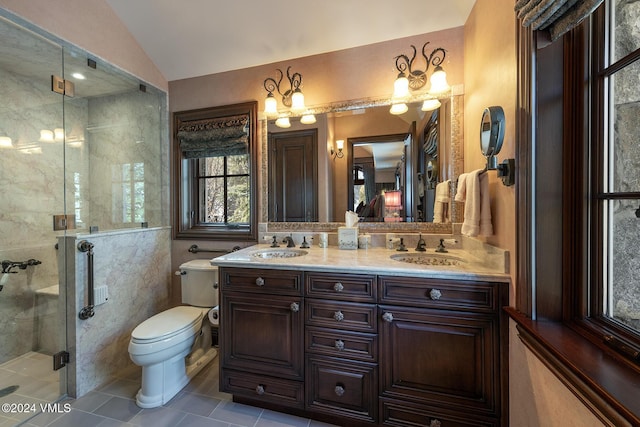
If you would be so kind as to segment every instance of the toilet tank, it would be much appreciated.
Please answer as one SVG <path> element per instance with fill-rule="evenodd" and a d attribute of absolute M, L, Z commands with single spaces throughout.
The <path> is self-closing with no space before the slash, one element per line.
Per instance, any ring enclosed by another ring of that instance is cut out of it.
<path fill-rule="evenodd" d="M 182 303 L 193 306 L 202 307 L 214 307 L 218 305 L 218 267 L 211 265 L 209 260 L 192 260 L 180 265 Z"/>

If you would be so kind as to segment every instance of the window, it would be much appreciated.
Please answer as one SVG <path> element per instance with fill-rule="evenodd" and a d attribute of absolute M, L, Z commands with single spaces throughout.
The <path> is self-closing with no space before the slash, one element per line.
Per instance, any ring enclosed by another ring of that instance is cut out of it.
<path fill-rule="evenodd" d="M 255 139 L 257 102 L 253 102 L 221 107 L 215 107 L 174 113 L 174 167 L 173 176 L 175 192 L 175 205 L 174 238 L 253 241 L 257 239 L 257 228 L 256 179 L 257 173 Z"/>
<path fill-rule="evenodd" d="M 640 240 L 640 110 L 640 34 L 634 29 L 640 8 L 640 3 L 621 0 L 606 1 L 606 8 L 597 15 L 598 22 L 593 27 L 593 59 L 592 110 L 595 121 L 591 138 L 593 155 L 590 167 L 592 177 L 589 190 L 589 255 L 586 261 L 594 260 L 589 271 L 590 306 L 588 316 L 602 332 L 607 340 L 626 352 L 633 351 L 620 346 L 624 343 L 640 350 Z"/>
<path fill-rule="evenodd" d="M 127 163 L 112 165 L 112 201 L 113 223 L 141 223 L 145 221 L 144 214 L 145 189 L 144 170 L 144 163 Z"/>

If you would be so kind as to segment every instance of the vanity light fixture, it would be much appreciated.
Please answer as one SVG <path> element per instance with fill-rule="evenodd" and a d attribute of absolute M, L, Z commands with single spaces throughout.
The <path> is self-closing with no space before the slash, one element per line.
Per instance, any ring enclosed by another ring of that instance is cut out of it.
<path fill-rule="evenodd" d="M 427 73 L 430 67 L 434 66 L 434 71 L 430 79 L 431 84 L 428 94 L 432 97 L 436 97 L 447 93 L 451 89 L 447 81 L 446 74 L 441 65 L 446 57 L 446 52 L 443 48 L 439 47 L 435 49 L 427 56 L 426 49 L 429 42 L 426 42 L 423 46 L 421 51 L 426 63 L 425 69 L 414 69 L 414 61 L 416 60 L 417 50 L 415 46 L 411 45 L 413 52 L 411 58 L 404 54 L 398 55 L 395 59 L 395 66 L 399 73 L 394 83 L 394 89 L 391 101 L 392 105 L 390 111 L 391 114 L 403 114 L 408 110 L 406 103 L 410 96 L 411 91 L 417 91 L 423 88 L 427 82 Z M 424 101 L 422 111 L 429 111 L 438 108 L 440 103 L 437 99 L 429 99 Z"/>
<path fill-rule="evenodd" d="M 344 144 L 344 140 L 336 140 L 337 151 L 335 151 L 332 147 L 331 150 L 331 154 L 333 157 L 333 161 L 337 158 L 343 158 L 344 154 L 343 152 Z"/>
<path fill-rule="evenodd" d="M 289 86 L 283 85 L 284 73 L 279 69 L 276 70 L 279 75 L 276 79 L 269 77 L 265 79 L 263 84 L 267 94 L 265 101 L 265 108 L 264 112 L 267 118 L 275 118 L 280 114 L 278 110 L 278 102 L 273 93 L 277 93 L 280 95 L 282 104 L 289 109 L 291 115 L 296 116 L 302 115 L 301 123 L 306 124 L 310 124 L 315 123 L 315 116 L 307 111 L 301 87 L 302 83 L 302 75 L 298 72 L 291 74 L 291 65 L 286 70 L 286 75 Z M 276 121 L 276 125 L 280 127 L 290 127 L 289 118 L 281 116 Z"/>

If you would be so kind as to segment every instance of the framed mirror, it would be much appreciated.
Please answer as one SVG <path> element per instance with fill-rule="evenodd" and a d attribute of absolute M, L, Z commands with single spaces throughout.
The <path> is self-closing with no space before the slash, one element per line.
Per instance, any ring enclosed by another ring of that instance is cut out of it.
<path fill-rule="evenodd" d="M 336 148 L 335 141 L 339 139 L 347 140 L 361 137 L 400 134 L 405 134 L 415 120 L 417 140 L 421 134 L 425 135 L 420 146 L 416 145 L 408 152 L 414 155 L 413 162 L 415 166 L 412 173 L 397 174 L 399 180 L 404 179 L 417 192 L 420 187 L 434 186 L 439 182 L 457 177 L 463 170 L 463 95 L 458 94 L 441 100 L 442 104 L 439 110 L 439 139 L 434 136 L 434 130 L 425 128 L 427 112 L 418 120 L 390 115 L 388 100 L 379 101 L 363 100 L 315 108 L 314 112 L 318 119 L 316 124 L 310 127 L 318 127 L 318 192 L 319 222 L 312 228 L 319 229 L 343 221 L 345 211 L 355 209 L 350 201 L 349 192 L 353 195 L 350 183 L 358 180 L 358 172 L 362 177 L 362 165 L 354 162 L 347 143 L 343 158 L 332 156 L 331 150 Z M 261 119 L 260 124 L 262 147 L 262 176 L 264 184 L 269 182 L 269 154 L 268 141 L 269 133 L 278 131 L 273 124 Z M 273 223 L 268 221 L 268 208 L 263 202 L 260 216 L 260 222 L 269 222 L 269 229 L 285 229 L 294 223 Z M 451 222 L 461 222 L 461 213 L 457 204 L 452 202 Z M 425 221 L 419 229 L 442 228 L 441 224 L 429 224 Z M 269 200 L 268 186 L 262 185 L 262 200 Z M 371 226 L 382 227 L 381 223 L 370 222 Z M 429 141 L 431 148 L 427 150 L 424 141 Z M 295 121 L 292 121 L 292 130 L 297 129 Z M 415 194 L 411 190 L 410 195 L 415 198 Z M 402 224 L 394 224 L 402 229 Z M 384 226 L 391 227 L 391 223 Z M 437 149 L 433 151 L 434 144 Z"/>

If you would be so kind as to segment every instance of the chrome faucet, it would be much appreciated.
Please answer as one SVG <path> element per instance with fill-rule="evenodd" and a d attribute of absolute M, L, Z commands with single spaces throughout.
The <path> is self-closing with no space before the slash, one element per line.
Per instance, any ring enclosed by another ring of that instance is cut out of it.
<path fill-rule="evenodd" d="M 285 243 L 287 243 L 287 247 L 290 248 L 295 247 L 295 244 L 293 238 L 290 236 L 285 236 L 282 242 Z"/>
<path fill-rule="evenodd" d="M 420 233 L 420 236 L 415 250 L 418 251 L 422 252 L 426 251 L 426 242 L 425 242 Z"/>

